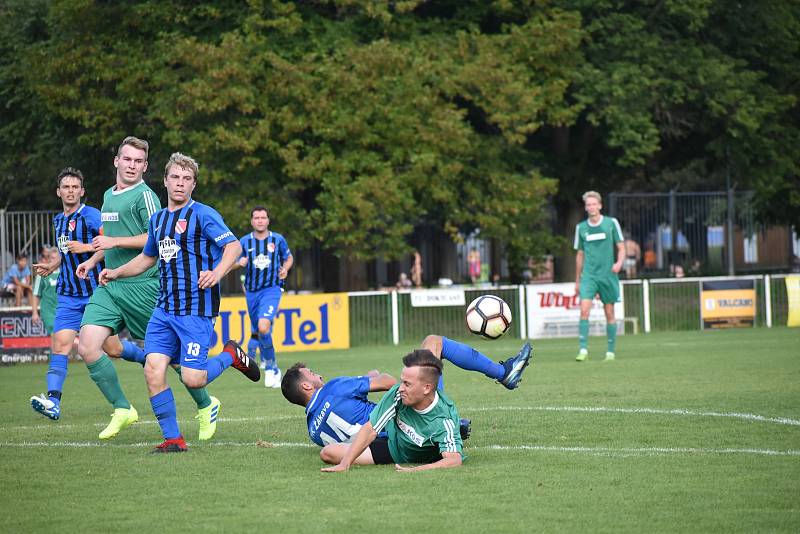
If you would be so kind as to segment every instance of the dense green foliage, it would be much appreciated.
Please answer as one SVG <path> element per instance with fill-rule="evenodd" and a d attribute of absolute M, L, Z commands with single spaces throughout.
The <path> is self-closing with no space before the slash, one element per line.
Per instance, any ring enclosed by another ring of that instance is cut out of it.
<path fill-rule="evenodd" d="M 590 361 L 574 362 L 577 340 L 535 340 L 534 364 L 527 369 L 520 388 L 511 392 L 484 376 L 445 364 L 445 388 L 463 417 L 472 418 L 473 435 L 465 444 L 467 459 L 462 468 L 428 473 L 396 473 L 392 466 L 359 467 L 345 474 L 321 474 L 318 448 L 308 440 L 303 409 L 284 400 L 279 391 L 251 383 L 234 370 L 227 371 L 208 388 L 222 403 L 217 435 L 209 442 L 198 443 L 195 407 L 174 374 L 170 373 L 181 428 L 190 444 L 189 452 L 178 455 L 150 455 L 146 451 L 160 441 L 159 428 L 150 408 L 140 365 L 117 362 L 123 387 L 142 418 L 109 443 L 96 439 L 111 411 L 81 363 L 70 364 L 61 420 L 54 423 L 32 412 L 26 400 L 44 387 L 46 365 L 0 366 L 0 472 L 5 489 L 0 504 L 0 521 L 4 532 L 140 532 L 187 530 L 194 532 L 411 532 L 595 532 L 599 533 L 722 532 L 797 532 L 800 527 L 800 425 L 800 367 L 797 356 L 797 329 L 759 328 L 718 332 L 662 333 L 620 337 L 615 363 L 599 361 L 606 341 L 600 337 L 590 339 Z M 328 378 L 379 368 L 396 376 L 410 344 L 278 355 L 282 366 L 301 359 Z M 518 351 L 520 340 L 506 337 L 496 342 L 476 342 L 476 348 L 498 360 Z"/>
<path fill-rule="evenodd" d="M 65 164 L 79 165 L 90 177 L 90 199 L 97 200 L 110 181 L 112 156 L 119 141 L 128 133 L 149 139 L 152 145 L 150 179 L 158 183 L 163 162 L 175 150 L 193 155 L 202 165 L 198 199 L 212 201 L 235 229 L 244 229 L 252 202 L 267 203 L 295 248 L 317 241 L 336 254 L 354 258 L 397 257 L 408 251 L 408 237 L 417 225 L 436 226 L 453 237 L 480 226 L 483 236 L 502 239 L 513 265 L 555 246 L 544 207 L 555 194 L 559 211 L 574 205 L 577 194 L 590 187 L 602 190 L 719 188 L 729 167 L 739 187 L 756 188 L 773 219 L 799 223 L 797 86 L 800 7 L 791 0 L 749 3 L 702 0 L 650 0 L 631 4 L 609 0 L 453 0 L 179 1 L 5 0 L 0 13 L 0 204 L 17 208 L 54 207 L 50 178 Z"/>

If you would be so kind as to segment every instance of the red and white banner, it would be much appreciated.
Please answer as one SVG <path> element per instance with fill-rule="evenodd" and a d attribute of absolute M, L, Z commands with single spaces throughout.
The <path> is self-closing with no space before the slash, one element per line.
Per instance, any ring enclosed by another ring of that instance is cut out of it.
<path fill-rule="evenodd" d="M 575 283 L 558 283 L 556 284 L 535 284 L 526 286 L 526 300 L 528 337 L 533 339 L 551 337 L 577 337 L 580 317 L 580 298 L 575 292 Z M 605 328 L 606 320 L 602 302 L 598 299 L 593 299 L 590 314 L 590 335 L 605 335 Z M 614 305 L 616 322 L 620 325 L 624 317 L 624 307 L 622 286 L 620 288 L 620 301 Z M 618 328 L 618 334 L 624 334 L 624 328 Z"/>

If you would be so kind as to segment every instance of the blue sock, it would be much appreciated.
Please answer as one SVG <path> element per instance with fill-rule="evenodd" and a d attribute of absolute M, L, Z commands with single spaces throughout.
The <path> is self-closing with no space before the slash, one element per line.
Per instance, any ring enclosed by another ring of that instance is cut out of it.
<path fill-rule="evenodd" d="M 259 334 L 259 343 L 262 361 L 264 361 L 267 369 L 277 369 L 276 357 L 273 342 L 271 331 L 268 334 Z"/>
<path fill-rule="evenodd" d="M 442 358 L 451 362 L 462 369 L 481 372 L 488 377 L 498 380 L 502 379 L 505 374 L 505 370 L 502 365 L 493 361 L 486 356 L 465 344 L 461 343 L 442 337 Z"/>
<path fill-rule="evenodd" d="M 259 346 L 258 333 L 252 333 L 247 345 L 247 351 L 249 357 L 255 359 Z"/>
<path fill-rule="evenodd" d="M 49 361 L 49 365 L 46 377 L 48 396 L 60 401 L 60 394 L 63 390 L 63 385 L 66 379 L 68 370 L 68 356 L 61 354 L 51 354 Z M 59 393 L 56 397 L 51 393 Z"/>
<path fill-rule="evenodd" d="M 146 357 L 144 350 L 134 343 L 129 341 L 122 341 L 123 350 L 121 356 L 123 360 L 139 363 L 144 366 Z"/>
<path fill-rule="evenodd" d="M 181 436 L 178 425 L 176 415 L 176 408 L 173 394 L 170 388 L 165 389 L 167 390 L 161 392 L 150 398 L 152 409 L 158 421 L 165 439 L 174 439 Z"/>
<path fill-rule="evenodd" d="M 208 359 L 206 364 L 207 376 L 207 383 L 211 382 L 221 375 L 224 370 L 232 365 L 233 361 L 233 356 L 229 353 L 224 351 L 217 356 Z"/>

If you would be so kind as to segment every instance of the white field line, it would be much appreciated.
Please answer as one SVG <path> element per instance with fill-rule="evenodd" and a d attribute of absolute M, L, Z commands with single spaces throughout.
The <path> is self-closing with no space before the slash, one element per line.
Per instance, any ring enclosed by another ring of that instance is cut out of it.
<path fill-rule="evenodd" d="M 99 428 L 103 428 L 109 423 L 105 422 L 78 424 L 65 424 L 53 421 L 54 422 L 44 424 L 24 426 L 0 426 L 0 430 L 54 430 L 84 428 L 91 426 Z M 277 421 L 282 420 L 292 420 L 297 419 L 297 416 L 282 415 L 280 416 L 261 416 L 237 418 L 229 418 L 221 417 L 217 419 L 220 422 L 233 422 L 231 423 L 244 422 Z M 141 419 L 134 424 L 156 424 L 158 420 L 152 419 Z M 178 419 L 179 424 L 191 424 L 194 419 Z"/>
<path fill-rule="evenodd" d="M 772 456 L 800 456 L 800 450 L 780 450 L 745 448 L 682 448 L 658 447 L 636 448 L 587 447 L 579 446 L 574 447 L 560 446 L 534 445 L 488 445 L 465 448 L 466 452 L 478 450 L 492 451 L 520 451 L 570 453 L 609 456 L 616 457 L 641 456 L 678 455 L 684 454 L 693 455 L 701 454 L 708 455 L 727 455 L 742 454 Z M 146 443 L 142 442 L 128 444 L 92 442 L 40 442 L 0 442 L 0 448 L 149 448 L 154 446 L 154 442 Z M 215 446 L 227 446 L 270 448 L 319 448 L 310 443 L 280 442 L 234 442 L 230 441 L 220 442 L 212 442 L 202 444 L 202 447 Z"/>
<path fill-rule="evenodd" d="M 800 420 L 783 417 L 769 417 L 756 414 L 731 412 L 696 411 L 685 409 L 629 408 L 595 407 L 563 406 L 499 406 L 497 407 L 484 407 L 462 408 L 458 411 L 466 414 L 472 412 L 513 411 L 538 411 L 561 412 L 608 413 L 641 414 L 666 415 L 700 417 L 710 417 L 731 418 L 757 422 L 762 422 L 793 426 L 800 426 Z"/>

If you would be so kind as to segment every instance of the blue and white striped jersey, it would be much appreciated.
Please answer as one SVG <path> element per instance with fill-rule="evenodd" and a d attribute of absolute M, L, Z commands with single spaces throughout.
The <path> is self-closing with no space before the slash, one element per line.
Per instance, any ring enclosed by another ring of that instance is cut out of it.
<path fill-rule="evenodd" d="M 158 258 L 161 289 L 157 305 L 167 312 L 176 315 L 197 315 L 209 317 L 218 316 L 220 297 L 220 285 L 200 290 L 197 285 L 200 272 L 213 270 L 219 262 L 225 245 L 237 239 L 228 228 L 219 213 L 210 206 L 191 200 L 186 206 L 173 212 L 165 208 L 157 212 L 151 217 L 148 230 L 148 239 L 143 251 L 145 255 Z"/>
<path fill-rule="evenodd" d="M 285 239 L 281 234 L 269 231 L 267 237 L 261 240 L 257 239 L 252 232 L 241 239 L 242 256 L 247 258 L 248 262 L 245 268 L 245 288 L 248 292 L 262 289 L 266 287 L 276 286 L 283 287 L 284 283 L 278 276 L 279 269 L 291 254 L 291 252 Z"/>
<path fill-rule="evenodd" d="M 53 220 L 56 241 L 61 255 L 61 268 L 56 287 L 56 291 L 60 296 L 89 297 L 98 283 L 99 272 L 104 268 L 102 261 L 89 273 L 86 279 L 82 280 L 76 275 L 77 266 L 86 261 L 92 256 L 94 252 L 89 252 L 77 254 L 70 252 L 67 246 L 67 241 L 76 241 L 86 244 L 90 243 L 95 236 L 100 235 L 101 221 L 100 211 L 95 208 L 81 204 L 73 214 L 66 215 L 62 212 L 55 216 Z"/>

